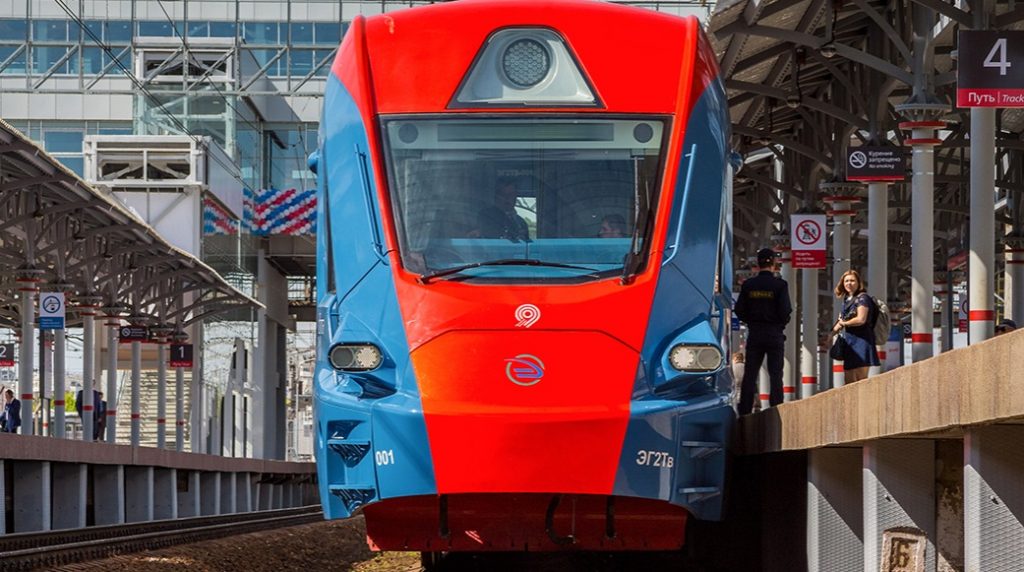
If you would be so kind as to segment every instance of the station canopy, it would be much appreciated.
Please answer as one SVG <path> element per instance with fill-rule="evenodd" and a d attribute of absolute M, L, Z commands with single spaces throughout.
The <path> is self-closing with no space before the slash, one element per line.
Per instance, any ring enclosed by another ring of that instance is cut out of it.
<path fill-rule="evenodd" d="M 196 257 L 168 243 L 157 232 L 111 194 L 92 187 L 16 129 L 0 119 L 0 327 L 20 328 L 20 305 L 16 297 L 19 278 L 38 280 L 40 291 L 68 291 L 70 309 L 78 302 L 111 310 L 121 308 L 123 318 L 133 314 L 172 327 L 184 327 L 208 315 L 262 305 L 227 282 L 221 275 Z"/>

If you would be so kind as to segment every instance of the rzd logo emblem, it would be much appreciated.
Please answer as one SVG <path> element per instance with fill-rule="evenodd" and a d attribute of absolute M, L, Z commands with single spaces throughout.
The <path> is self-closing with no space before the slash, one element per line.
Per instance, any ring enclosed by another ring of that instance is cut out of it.
<path fill-rule="evenodd" d="M 516 308 L 515 313 L 515 317 L 518 322 L 516 323 L 516 327 L 528 328 L 534 324 L 540 319 L 541 313 L 540 309 L 536 306 L 532 304 L 523 304 Z"/>
<path fill-rule="evenodd" d="M 537 384 L 542 378 L 544 374 L 544 365 L 539 358 L 528 354 L 520 354 L 513 358 L 509 358 L 505 359 L 506 365 L 506 375 L 508 379 L 517 385 L 527 387 Z"/>

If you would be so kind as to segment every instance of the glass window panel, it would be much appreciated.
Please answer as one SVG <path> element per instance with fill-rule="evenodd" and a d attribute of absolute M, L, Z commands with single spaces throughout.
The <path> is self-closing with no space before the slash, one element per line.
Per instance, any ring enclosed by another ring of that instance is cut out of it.
<path fill-rule="evenodd" d="M 36 47 L 32 49 L 33 71 L 34 74 L 44 74 L 62 58 L 69 49 L 65 47 Z M 69 73 L 68 64 L 66 61 L 53 72 L 59 74 L 65 74 Z"/>
<path fill-rule="evenodd" d="M 108 21 L 106 24 L 106 34 L 105 41 L 112 43 L 129 43 L 132 38 L 132 30 L 130 21 Z"/>
<path fill-rule="evenodd" d="M 82 65 L 83 73 L 89 75 L 96 75 L 101 72 L 105 62 L 108 61 L 105 57 L 103 49 L 99 48 L 84 48 L 82 56 Z"/>
<path fill-rule="evenodd" d="M 68 152 L 77 153 L 82 153 L 83 131 L 57 131 L 47 130 L 44 134 L 44 145 L 47 151 L 51 153 L 64 153 Z"/>
<path fill-rule="evenodd" d="M 234 37 L 236 34 L 235 22 L 209 22 L 209 32 L 211 37 Z"/>
<path fill-rule="evenodd" d="M 129 125 L 124 126 L 116 127 L 100 127 L 98 130 L 98 134 L 103 135 L 132 135 L 133 133 L 132 127 Z"/>
<path fill-rule="evenodd" d="M 33 39 L 36 41 L 68 41 L 68 21 L 64 20 L 33 20 Z"/>
<path fill-rule="evenodd" d="M 326 44 L 335 45 L 340 43 L 341 33 L 341 29 L 339 23 L 314 23 L 315 31 L 315 39 L 317 44 Z"/>
<path fill-rule="evenodd" d="M 313 44 L 313 24 L 309 22 L 293 22 L 290 27 L 291 31 L 291 40 L 292 44 Z"/>
<path fill-rule="evenodd" d="M 291 74 L 294 76 L 304 76 L 310 73 L 313 69 L 314 64 L 313 60 L 314 50 L 308 50 L 292 49 L 290 54 L 291 60 Z"/>
<path fill-rule="evenodd" d="M 314 53 L 314 65 L 318 64 L 332 53 L 332 50 L 316 50 Z M 332 63 L 330 59 L 317 71 L 316 75 L 320 77 L 325 77 L 329 74 Z"/>
<path fill-rule="evenodd" d="M 209 22 L 197 22 L 193 21 L 188 23 L 188 37 L 209 37 Z"/>
<path fill-rule="evenodd" d="M 278 24 L 266 22 L 245 22 L 243 36 L 248 43 L 259 44 L 277 44 L 279 39 L 278 32 Z"/>
<path fill-rule="evenodd" d="M 253 57 L 256 61 L 259 68 L 261 68 L 269 62 L 279 50 L 269 49 L 254 49 L 252 50 L 247 50 Z M 279 76 L 284 59 L 281 58 L 267 70 L 267 74 L 273 76 Z"/>
<path fill-rule="evenodd" d="M 73 171 L 81 177 L 84 176 L 84 158 L 81 156 L 69 157 L 56 157 L 60 162 Z"/>
<path fill-rule="evenodd" d="M 174 35 L 173 29 L 169 22 L 163 21 L 141 21 L 138 23 L 140 36 L 169 37 Z"/>
<path fill-rule="evenodd" d="M 0 20 L 0 40 L 26 41 L 27 36 L 27 24 L 25 19 L 11 19 L 5 18 Z"/>
<path fill-rule="evenodd" d="M 92 20 L 94 21 L 86 21 L 86 31 L 82 35 L 86 43 L 92 43 L 93 39 L 93 36 L 102 40 L 104 37 L 104 22 Z M 70 34 L 73 39 L 77 37 L 79 33 L 79 29 L 77 25 L 73 25 Z"/>
<path fill-rule="evenodd" d="M 26 71 L 26 62 L 25 53 L 23 50 L 1 73 L 5 75 L 24 75 Z M 0 46 L 0 63 L 6 62 L 19 48 L 18 46 Z"/>

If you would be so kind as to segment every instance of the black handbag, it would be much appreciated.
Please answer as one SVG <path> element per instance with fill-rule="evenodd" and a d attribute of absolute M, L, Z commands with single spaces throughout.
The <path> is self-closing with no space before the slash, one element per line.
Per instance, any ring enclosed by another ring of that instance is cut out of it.
<path fill-rule="evenodd" d="M 843 333 L 836 334 L 836 337 L 829 351 L 829 354 L 832 359 L 841 361 L 844 359 L 848 344 Z"/>

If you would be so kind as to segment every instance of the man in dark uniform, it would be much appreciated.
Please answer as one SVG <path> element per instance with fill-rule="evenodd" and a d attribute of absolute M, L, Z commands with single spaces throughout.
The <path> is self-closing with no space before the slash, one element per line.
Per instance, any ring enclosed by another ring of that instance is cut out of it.
<path fill-rule="evenodd" d="M 767 355 L 767 365 L 770 381 L 770 403 L 773 407 L 783 402 L 783 385 L 782 380 L 785 336 L 784 329 L 790 318 L 792 307 L 786 282 L 774 275 L 775 252 L 769 248 L 762 248 L 757 254 L 759 274 L 743 282 L 735 308 L 735 314 L 748 325 L 748 335 L 746 351 L 746 363 L 743 375 L 738 413 L 744 415 L 751 413 L 758 377 L 763 361 Z"/>

